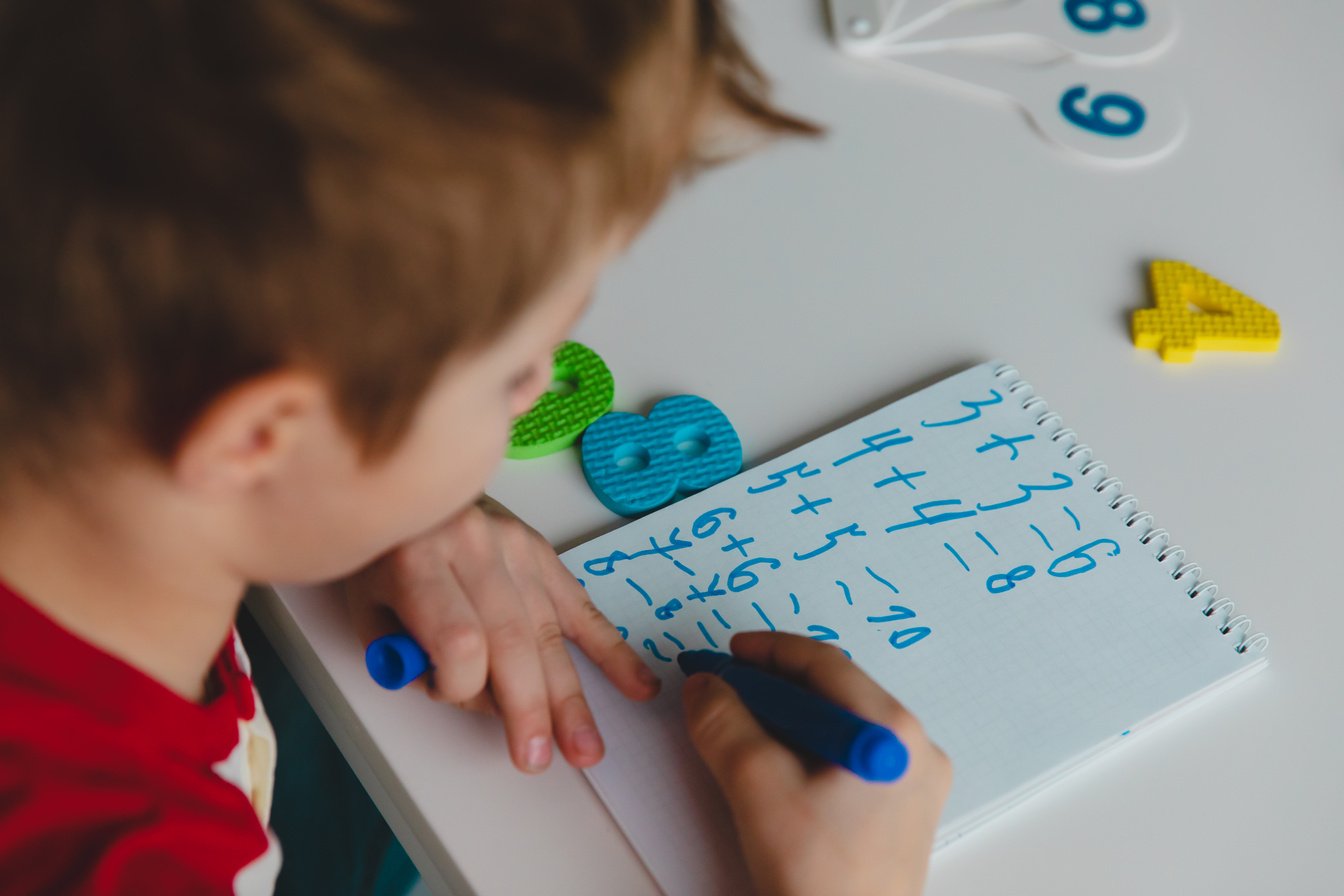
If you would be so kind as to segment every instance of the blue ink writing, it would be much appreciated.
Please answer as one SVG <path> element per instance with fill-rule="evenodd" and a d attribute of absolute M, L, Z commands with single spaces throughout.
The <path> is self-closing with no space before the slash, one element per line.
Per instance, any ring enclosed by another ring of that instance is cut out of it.
<path fill-rule="evenodd" d="M 1029 524 L 1029 528 L 1031 528 L 1045 545 L 1047 549 L 1053 552 L 1053 548 L 1049 540 L 1042 530 L 1034 524 Z"/>
<path fill-rule="evenodd" d="M 707 629 L 702 621 L 698 621 L 697 625 L 702 635 L 711 648 L 718 648 L 716 641 L 711 637 Z"/>
<path fill-rule="evenodd" d="M 827 533 L 826 537 L 827 543 L 811 551 L 801 553 L 795 552 L 792 557 L 798 561 L 804 561 L 823 554 L 837 546 L 839 536 L 848 535 L 855 537 L 862 537 L 867 535 L 866 531 L 859 528 L 858 524 L 854 523 L 847 527 Z"/>
<path fill-rule="evenodd" d="M 900 593 L 899 589 L 891 582 L 879 575 L 870 567 L 865 567 L 865 572 L 872 578 L 896 594 Z"/>
<path fill-rule="evenodd" d="M 886 448 L 911 442 L 914 437 L 906 435 L 902 435 L 899 427 L 888 431 L 865 437 L 862 440 L 866 447 L 834 461 L 832 466 L 837 467 L 870 453 L 879 453 Z"/>
<path fill-rule="evenodd" d="M 835 630 L 825 626 L 819 625 L 810 625 L 806 628 L 813 640 L 822 641 L 838 641 L 840 636 Z M 843 648 L 840 648 L 846 657 L 852 658 L 851 653 Z"/>
<path fill-rule="evenodd" d="M 1012 590 L 1020 583 L 1032 577 L 1036 571 L 1032 565 L 1023 565 L 1014 568 L 1007 573 L 990 576 L 986 581 L 987 591 L 992 594 L 1001 594 Z"/>
<path fill-rule="evenodd" d="M 663 662 L 670 663 L 672 660 L 661 654 L 655 642 L 649 638 L 645 638 L 641 645 L 652 654 L 657 659 Z"/>
<path fill-rule="evenodd" d="M 893 631 L 888 639 L 890 645 L 897 649 L 904 649 L 922 640 L 932 633 L 928 626 L 918 626 L 908 629 Z"/>
<path fill-rule="evenodd" d="M 708 597 L 726 596 L 727 591 L 719 587 L 720 574 L 715 573 L 712 578 L 706 590 L 702 591 L 693 583 L 690 592 L 686 597 L 687 600 L 694 600 L 704 603 Z"/>
<path fill-rule="evenodd" d="M 836 580 L 835 584 L 840 587 L 846 604 L 852 606 L 853 602 L 851 591 L 848 585 L 844 581 Z"/>
<path fill-rule="evenodd" d="M 826 497 L 814 501 L 805 497 L 805 496 L 799 493 L 798 497 L 803 503 L 799 506 L 791 510 L 791 514 L 799 514 L 803 512 L 810 512 L 815 515 L 820 515 L 820 511 L 816 509 L 826 504 L 831 503 L 833 499 Z"/>
<path fill-rule="evenodd" d="M 796 594 L 790 592 L 789 596 L 792 604 L 793 614 L 797 616 L 800 612 L 800 604 Z"/>
<path fill-rule="evenodd" d="M 878 624 L 905 620 L 915 617 L 916 613 L 907 607 L 896 605 L 889 606 L 889 613 L 884 615 L 876 615 L 866 617 L 868 622 Z"/>
<path fill-rule="evenodd" d="M 759 486 L 747 487 L 748 494 L 757 494 L 775 489 L 784 485 L 791 473 L 800 479 L 812 477 L 821 473 L 820 469 L 815 469 L 808 470 L 809 463 L 805 461 L 795 465 L 773 473 L 767 474 L 767 484 Z"/>
<path fill-rule="evenodd" d="M 747 560 L 738 565 L 729 575 L 726 583 L 728 590 L 735 593 L 750 589 L 759 583 L 759 577 L 751 568 L 761 564 L 768 565 L 770 569 L 778 569 L 782 563 L 777 558 L 759 557 Z"/>
<path fill-rule="evenodd" d="M 736 550 L 740 552 L 741 556 L 748 557 L 746 546 L 754 543 L 756 539 L 752 536 L 745 539 L 739 539 L 737 536 L 729 534 L 727 543 L 721 547 L 721 551 L 726 552 Z"/>
<path fill-rule="evenodd" d="M 731 630 L 731 626 L 717 609 L 713 609 L 712 614 L 714 617 L 723 628 L 727 630 Z"/>
<path fill-rule="evenodd" d="M 694 576 L 694 571 L 687 566 L 671 556 L 673 552 L 693 546 L 693 542 L 679 537 L 680 527 L 674 527 L 669 534 L 669 543 L 665 545 L 659 545 L 655 537 L 650 536 L 649 540 L 651 547 L 648 551 L 642 551 L 632 555 L 630 559 L 651 554 L 656 554 L 672 561 L 673 565 L 686 574 Z"/>
<path fill-rule="evenodd" d="M 949 499 L 922 503 L 914 506 L 911 510 L 919 517 L 912 521 L 893 525 L 886 528 L 887 533 L 923 525 L 934 525 L 952 520 L 975 516 L 976 510 L 960 511 L 951 511 L 930 516 L 925 511 L 929 508 L 948 506 L 959 506 L 963 503 L 957 499 Z"/>
<path fill-rule="evenodd" d="M 975 534 L 978 539 L 990 550 L 993 555 L 997 556 L 1000 554 L 995 547 L 982 532 L 976 531 Z"/>
<path fill-rule="evenodd" d="M 1035 439 L 1034 435 L 1026 435 L 1014 437 L 1004 437 L 991 432 L 989 441 L 975 449 L 977 453 L 984 453 L 996 448 L 1005 447 L 1012 451 L 1008 461 L 1014 461 L 1018 458 L 1020 453 L 1016 444 Z"/>
<path fill-rule="evenodd" d="M 1073 523 L 1076 531 L 1081 531 L 1081 524 L 1078 517 L 1076 515 L 1067 505 L 1063 506 L 1063 510 L 1069 517 Z"/>
<path fill-rule="evenodd" d="M 678 599 L 674 598 L 655 610 L 654 614 L 656 618 L 662 621 L 666 621 L 670 620 L 674 617 L 675 613 L 683 608 L 682 602 Z"/>
<path fill-rule="evenodd" d="M 705 512 L 698 516 L 692 526 L 692 533 L 696 539 L 703 539 L 712 535 L 720 528 L 724 519 L 733 521 L 737 516 L 737 511 L 730 507 L 720 507 Z"/>
<path fill-rule="evenodd" d="M 646 590 L 643 588 L 631 578 L 628 578 L 624 581 L 629 585 L 638 593 L 642 596 L 648 606 L 653 606 L 653 600 Z"/>
<path fill-rule="evenodd" d="M 956 550 L 948 542 L 944 542 L 943 546 L 957 561 L 965 571 L 970 572 L 970 567 Z"/>
<path fill-rule="evenodd" d="M 982 408 L 1000 403 L 1003 399 L 1001 394 L 996 390 L 990 389 L 990 398 L 980 401 L 970 400 L 960 401 L 961 406 L 969 410 L 969 414 L 956 418 L 937 422 L 921 421 L 921 426 L 930 428 L 957 425 L 979 419 L 982 414 Z"/>
<path fill-rule="evenodd" d="M 1053 491 L 1071 487 L 1074 479 L 1062 473 L 1054 472 L 1053 476 L 1055 484 L 1039 485 L 1017 484 L 1021 494 L 1014 498 L 993 504 L 977 504 L 977 509 L 982 512 L 988 512 L 1025 503 L 1031 500 L 1033 493 L 1041 491 Z"/>
<path fill-rule="evenodd" d="M 623 551 L 618 550 L 607 556 L 588 560 L 583 565 L 584 570 L 595 576 L 603 576 L 613 574 L 615 563 L 630 559 L 630 555 Z"/>
<path fill-rule="evenodd" d="M 751 606 L 762 620 L 772 632 L 776 631 L 776 627 L 757 602 L 752 602 Z"/>
<path fill-rule="evenodd" d="M 583 566 L 584 570 L 595 576 L 604 576 L 612 574 L 617 563 L 656 554 L 672 560 L 679 569 L 687 574 L 694 575 L 693 571 L 670 556 L 673 552 L 694 546 L 693 542 L 679 538 L 680 528 L 673 529 L 669 535 L 669 544 L 660 546 L 654 537 L 649 538 L 651 549 L 638 551 L 633 554 L 618 550 L 606 556 L 587 560 Z"/>
<path fill-rule="evenodd" d="M 663 632 L 663 636 L 680 650 L 685 650 L 685 646 L 683 642 L 678 639 L 668 632 Z"/>
<path fill-rule="evenodd" d="M 927 471 L 922 470 L 909 473 L 904 473 L 895 466 L 891 466 L 893 476 L 882 479 L 873 483 L 873 488 L 879 488 L 894 484 L 903 484 L 911 490 L 918 490 L 911 480 L 926 475 Z"/>
<path fill-rule="evenodd" d="M 1078 575 L 1089 571 L 1097 566 L 1097 561 L 1090 552 L 1103 545 L 1110 545 L 1104 555 L 1114 557 L 1120 553 L 1120 545 L 1112 539 L 1101 537 L 1057 558 L 1048 569 L 1049 575 L 1062 578 Z M 1077 564 L 1065 568 L 1066 564 Z"/>

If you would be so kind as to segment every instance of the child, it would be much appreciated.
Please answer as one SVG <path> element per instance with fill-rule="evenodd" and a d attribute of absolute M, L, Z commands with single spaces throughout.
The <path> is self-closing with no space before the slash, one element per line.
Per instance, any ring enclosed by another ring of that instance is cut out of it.
<path fill-rule="evenodd" d="M 60 3 L 53 0 L 0 1 L 0 303 L 0 817 L 0 889 L 7 893 L 269 893 L 280 856 L 267 827 L 276 746 L 232 625 L 248 581 L 319 581 L 348 576 L 401 544 L 351 585 L 362 615 L 373 583 L 392 582 L 392 606 L 436 658 L 436 695 L 503 715 L 516 765 L 544 769 L 554 743 L 577 766 L 598 761 L 603 747 L 560 642 L 571 637 L 630 698 L 651 696 L 651 678 L 534 532 L 476 498 L 501 455 L 511 422 L 550 382 L 550 351 L 580 316 L 599 269 L 631 238 L 676 178 L 694 169 L 719 127 L 805 132 L 807 126 L 772 109 L 714 0 L 265 0 Z M 733 806 L 749 865 L 764 892 L 917 891 L 947 782 L 946 763 L 903 710 L 835 652 L 802 639 L 747 636 L 734 649 L 899 730 L 913 750 L 912 773 L 897 786 L 873 788 L 832 769 L 810 770 L 766 736 L 721 682 L 693 679 L 685 690 L 692 735 Z"/>

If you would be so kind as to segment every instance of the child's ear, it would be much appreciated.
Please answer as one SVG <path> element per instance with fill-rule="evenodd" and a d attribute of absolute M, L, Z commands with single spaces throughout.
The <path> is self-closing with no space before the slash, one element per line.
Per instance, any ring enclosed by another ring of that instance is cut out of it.
<path fill-rule="evenodd" d="M 173 478 L 188 488 L 218 494 L 247 490 L 262 482 L 283 466 L 306 429 L 316 425 L 327 404 L 326 386 L 315 376 L 299 370 L 285 369 L 242 382 L 213 400 L 185 435 L 172 462 Z"/>

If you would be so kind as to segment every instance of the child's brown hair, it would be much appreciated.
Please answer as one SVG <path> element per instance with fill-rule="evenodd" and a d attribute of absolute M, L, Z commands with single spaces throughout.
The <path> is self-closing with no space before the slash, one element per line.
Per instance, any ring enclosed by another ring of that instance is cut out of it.
<path fill-rule="evenodd" d="M 18 466 L 43 477 L 73 463 L 83 431 L 123 434 L 165 460 L 209 401 L 244 379 L 290 364 L 309 366 L 330 381 L 342 421 L 372 457 L 396 444 L 426 386 L 449 352 L 496 335 L 585 244 L 650 213 L 676 176 L 696 166 L 706 118 L 731 116 L 770 131 L 810 131 L 810 126 L 767 105 L 763 78 L 736 42 L 717 0 L 99 0 L 0 0 L 0 473 Z"/>

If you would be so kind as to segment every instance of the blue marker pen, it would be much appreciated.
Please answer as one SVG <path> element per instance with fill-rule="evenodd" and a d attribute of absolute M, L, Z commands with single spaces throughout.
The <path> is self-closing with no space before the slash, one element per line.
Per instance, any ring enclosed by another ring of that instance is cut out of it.
<path fill-rule="evenodd" d="M 907 748 L 889 729 L 866 720 L 818 695 L 752 666 L 740 663 L 728 654 L 710 650 L 699 649 L 681 652 L 676 659 L 686 676 L 701 672 L 717 674 L 732 686 L 747 707 L 769 732 L 790 746 L 846 768 L 865 780 L 889 783 L 900 778 L 910 762 Z"/>
<path fill-rule="evenodd" d="M 429 669 L 429 656 L 409 634 L 399 633 L 379 637 L 369 644 L 365 655 L 366 667 L 372 678 L 381 686 L 390 690 L 401 689 Z"/>

